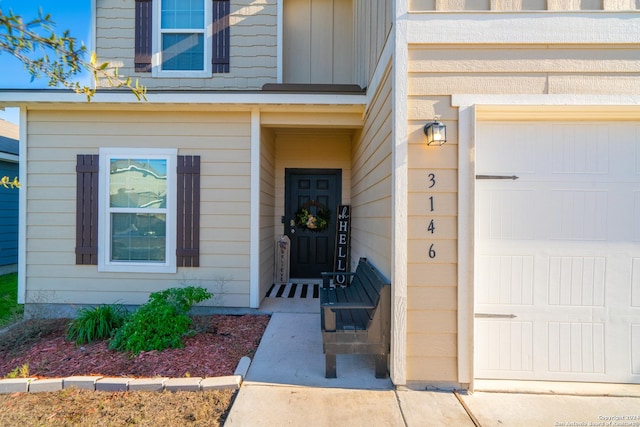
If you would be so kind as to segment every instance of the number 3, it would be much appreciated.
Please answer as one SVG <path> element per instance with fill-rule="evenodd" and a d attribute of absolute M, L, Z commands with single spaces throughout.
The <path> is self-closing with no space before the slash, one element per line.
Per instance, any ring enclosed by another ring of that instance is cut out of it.
<path fill-rule="evenodd" d="M 430 184 L 428 188 L 433 188 L 435 185 L 436 184 L 435 175 L 434 173 L 430 173 L 428 174 L 429 182 Z"/>

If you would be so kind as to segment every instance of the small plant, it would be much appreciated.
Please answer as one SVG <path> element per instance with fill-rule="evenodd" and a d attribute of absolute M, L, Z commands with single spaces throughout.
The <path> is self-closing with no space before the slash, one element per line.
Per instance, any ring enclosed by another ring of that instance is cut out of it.
<path fill-rule="evenodd" d="M 67 340 L 74 341 L 78 345 L 86 343 L 90 343 L 96 340 L 102 340 L 110 338 L 115 332 L 119 328 L 123 325 L 127 317 L 127 311 L 122 305 L 102 305 L 92 308 L 84 308 L 78 311 L 78 316 L 70 322 L 66 335 Z"/>
<path fill-rule="evenodd" d="M 21 378 L 25 378 L 29 377 L 29 365 L 25 363 L 21 366 L 17 367 L 10 372 L 6 375 L 6 378 L 11 379 Z"/>
<path fill-rule="evenodd" d="M 167 348 L 180 348 L 184 346 L 182 338 L 189 334 L 191 319 L 187 314 L 192 305 L 211 298 L 212 294 L 201 287 L 190 286 L 182 288 L 172 288 L 151 294 L 148 302 L 140 307 L 124 324 L 121 328 L 117 330 L 110 344 L 110 348 L 135 354 L 145 351 L 150 351 L 154 350 L 161 351 Z"/>

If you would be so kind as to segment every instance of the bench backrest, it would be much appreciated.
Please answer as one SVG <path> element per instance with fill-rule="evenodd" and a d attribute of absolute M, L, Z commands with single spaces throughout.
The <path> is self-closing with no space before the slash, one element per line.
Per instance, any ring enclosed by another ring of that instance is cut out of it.
<path fill-rule="evenodd" d="M 356 271 L 356 273 L 349 286 L 359 286 L 366 294 L 373 303 L 377 305 L 381 293 L 384 287 L 391 284 L 387 280 L 383 278 L 377 270 L 370 264 L 366 258 L 360 258 Z"/>

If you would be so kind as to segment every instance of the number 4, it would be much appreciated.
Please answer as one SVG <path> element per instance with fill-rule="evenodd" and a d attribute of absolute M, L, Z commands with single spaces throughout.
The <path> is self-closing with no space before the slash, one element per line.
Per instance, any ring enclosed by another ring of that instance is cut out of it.
<path fill-rule="evenodd" d="M 431 220 L 428 227 L 428 231 L 432 234 L 434 234 L 435 228 L 434 220 L 432 218 Z"/>

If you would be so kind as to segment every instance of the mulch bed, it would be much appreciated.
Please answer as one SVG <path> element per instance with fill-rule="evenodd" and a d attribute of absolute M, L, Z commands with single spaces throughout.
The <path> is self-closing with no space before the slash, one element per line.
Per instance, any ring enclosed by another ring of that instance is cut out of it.
<path fill-rule="evenodd" d="M 100 341 L 79 346 L 65 340 L 65 332 L 70 319 L 30 320 L 14 327 L 0 336 L 0 379 L 27 363 L 29 377 L 56 378 L 78 375 L 97 375 L 113 377 L 210 377 L 232 375 L 240 359 L 244 356 L 252 357 L 268 324 L 269 315 L 214 315 L 193 317 L 193 327 L 195 335 L 184 339 L 185 348 L 145 352 L 134 356 L 108 349 L 108 342 Z"/>

